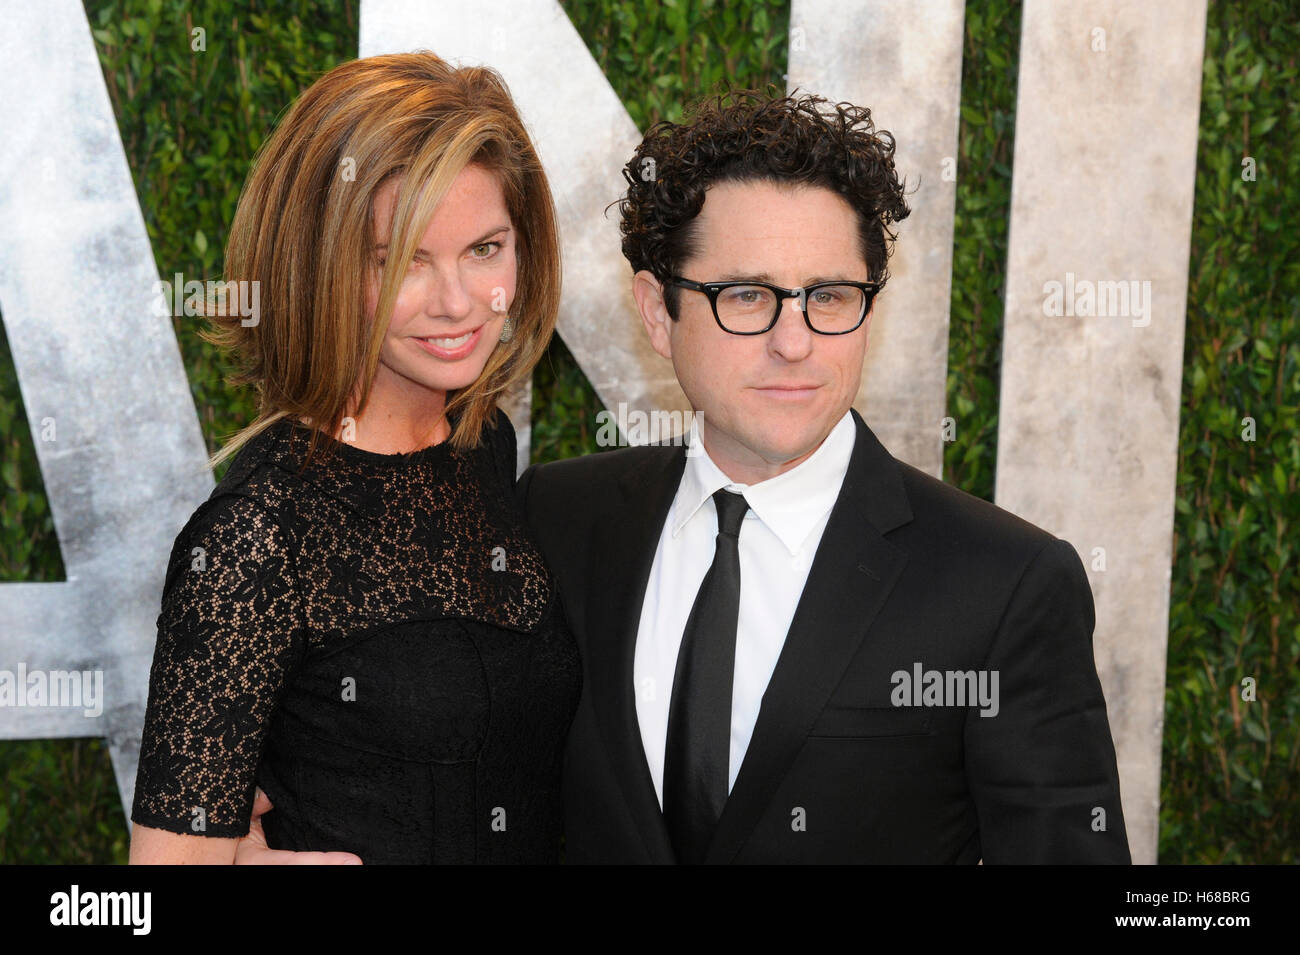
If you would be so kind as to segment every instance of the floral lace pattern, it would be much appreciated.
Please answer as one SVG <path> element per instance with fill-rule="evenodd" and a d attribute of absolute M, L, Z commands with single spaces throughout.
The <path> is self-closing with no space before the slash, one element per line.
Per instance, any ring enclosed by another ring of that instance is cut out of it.
<path fill-rule="evenodd" d="M 401 824 L 431 844 L 457 847 L 447 855 L 475 857 L 483 821 L 477 797 L 527 804 L 534 845 L 544 856 L 558 822 L 558 767 L 563 738 L 576 703 L 581 671 L 544 564 L 513 503 L 514 435 L 501 413 L 478 447 L 467 451 L 441 444 L 410 454 L 384 456 L 341 444 L 336 454 L 301 472 L 309 432 L 293 422 L 279 421 L 249 443 L 176 539 L 164 585 L 132 820 L 169 831 L 231 837 L 246 834 L 255 783 L 281 784 L 277 810 L 300 795 L 294 785 L 314 787 L 312 818 L 281 819 L 286 841 L 373 841 L 379 854 L 391 839 L 350 816 L 402 804 Z M 376 788 L 358 804 L 331 798 L 331 780 L 343 786 L 351 772 Z M 313 826 L 330 823 L 329 807 L 353 806 L 332 823 L 343 830 L 328 838 Z M 450 799 L 468 819 L 434 813 Z"/>

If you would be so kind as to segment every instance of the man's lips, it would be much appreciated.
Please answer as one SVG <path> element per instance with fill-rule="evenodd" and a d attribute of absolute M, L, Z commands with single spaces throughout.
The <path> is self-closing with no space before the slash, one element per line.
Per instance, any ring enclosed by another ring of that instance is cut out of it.
<path fill-rule="evenodd" d="M 796 399 L 811 396 L 821 385 L 805 383 L 782 383 L 777 384 L 758 386 L 753 387 L 767 396 L 779 399 Z"/>
<path fill-rule="evenodd" d="M 432 355 L 447 360 L 456 360 L 471 354 L 481 337 L 483 325 L 476 329 L 453 336 L 438 336 L 418 337 L 414 339 L 419 346 Z"/>
<path fill-rule="evenodd" d="M 759 391 L 794 391 L 798 392 L 807 391 L 814 391 L 823 386 L 817 385 L 755 385 L 754 388 Z"/>

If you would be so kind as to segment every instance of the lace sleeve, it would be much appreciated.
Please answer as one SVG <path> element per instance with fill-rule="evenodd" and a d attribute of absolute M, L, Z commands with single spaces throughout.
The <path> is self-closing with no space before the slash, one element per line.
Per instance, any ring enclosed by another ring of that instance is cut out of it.
<path fill-rule="evenodd" d="M 178 537 L 172 553 L 162 600 L 131 820 L 141 824 L 180 833 L 236 838 L 247 834 L 254 792 L 254 776 L 273 710 L 289 670 L 303 649 L 304 640 L 291 546 L 281 526 L 262 505 L 244 496 L 225 496 L 205 504 Z"/>

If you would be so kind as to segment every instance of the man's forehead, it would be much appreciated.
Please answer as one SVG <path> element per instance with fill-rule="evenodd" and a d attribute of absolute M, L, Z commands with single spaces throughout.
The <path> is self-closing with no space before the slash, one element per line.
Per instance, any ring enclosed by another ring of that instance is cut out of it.
<path fill-rule="evenodd" d="M 710 188 L 697 222 L 693 258 L 707 258 L 712 265 L 741 277 L 767 281 L 761 275 L 783 266 L 798 265 L 841 277 L 850 270 L 860 271 L 866 262 L 861 254 L 858 218 L 846 200 L 826 187 L 793 183 L 745 182 L 722 182 Z M 764 261 L 768 256 L 780 254 L 781 262 Z"/>
<path fill-rule="evenodd" d="M 768 236 L 787 235 L 793 230 L 833 231 L 856 228 L 857 217 L 849 203 L 841 196 L 826 187 L 817 185 L 758 182 L 728 182 L 712 185 L 707 191 L 699 216 L 699 224 L 714 231 L 734 229 L 743 223 L 747 234 Z"/>

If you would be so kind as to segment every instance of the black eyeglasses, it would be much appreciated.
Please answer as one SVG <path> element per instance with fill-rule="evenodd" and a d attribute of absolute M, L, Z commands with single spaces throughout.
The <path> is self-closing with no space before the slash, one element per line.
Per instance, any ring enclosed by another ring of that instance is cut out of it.
<path fill-rule="evenodd" d="M 697 282 L 673 275 L 668 284 L 703 293 L 708 297 L 717 323 L 726 332 L 738 335 L 756 335 L 765 333 L 775 326 L 785 299 L 797 298 L 807 326 L 815 333 L 825 335 L 847 334 L 859 328 L 869 312 L 875 295 L 882 287 L 880 283 L 843 281 L 819 283 L 802 288 L 790 289 L 755 281 Z"/>

